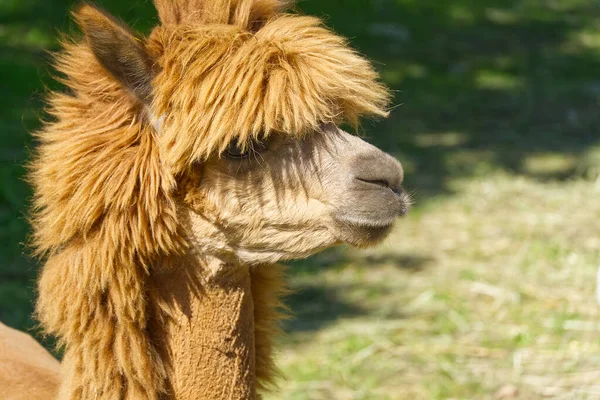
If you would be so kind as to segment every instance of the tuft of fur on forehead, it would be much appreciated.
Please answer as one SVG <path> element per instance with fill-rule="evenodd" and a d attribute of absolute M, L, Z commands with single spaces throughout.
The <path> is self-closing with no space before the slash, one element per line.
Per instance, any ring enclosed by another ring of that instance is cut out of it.
<path fill-rule="evenodd" d="M 319 130 L 322 123 L 347 121 L 356 125 L 361 117 L 367 115 L 386 116 L 389 94 L 369 62 L 349 47 L 345 40 L 322 26 L 318 18 L 304 16 L 282 15 L 269 20 L 256 34 L 232 25 L 206 25 L 188 24 L 169 29 L 157 28 L 151 38 L 151 46 L 164 50 L 157 60 L 163 69 L 154 81 L 155 91 L 154 111 L 165 118 L 160 137 L 165 162 L 177 172 L 183 171 L 190 164 L 221 152 L 235 139 L 243 146 L 250 140 L 260 140 L 275 132 L 298 137 Z"/>
<path fill-rule="evenodd" d="M 251 30 L 256 28 L 288 6 L 291 1 L 279 0 L 155 0 L 155 4 L 163 25 L 176 25 L 189 22 L 200 24 L 228 24 Z"/>

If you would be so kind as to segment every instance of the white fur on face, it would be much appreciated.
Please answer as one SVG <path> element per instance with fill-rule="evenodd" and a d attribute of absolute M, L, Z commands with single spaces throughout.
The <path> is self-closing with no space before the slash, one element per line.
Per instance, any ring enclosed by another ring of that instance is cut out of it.
<path fill-rule="evenodd" d="M 326 127 L 324 131 L 308 137 L 301 141 L 292 141 L 277 137 L 269 140 L 263 153 L 250 155 L 246 160 L 230 160 L 224 157 L 207 162 L 204 166 L 199 187 L 208 206 L 201 210 L 189 211 L 189 217 L 194 246 L 206 253 L 227 255 L 247 263 L 272 263 L 284 260 L 304 258 L 342 241 L 364 246 L 374 240 L 373 230 L 382 232 L 380 236 L 385 236 L 395 218 L 388 215 L 372 221 L 361 213 L 344 212 L 363 203 L 365 192 L 372 189 L 355 188 L 355 170 L 352 163 L 357 157 L 366 154 L 376 157 L 390 157 L 358 138 L 342 131 L 331 125 Z M 372 204 L 363 204 L 361 210 L 366 208 L 374 213 L 379 212 Z M 366 232 L 357 229 L 364 226 L 371 230 Z"/>

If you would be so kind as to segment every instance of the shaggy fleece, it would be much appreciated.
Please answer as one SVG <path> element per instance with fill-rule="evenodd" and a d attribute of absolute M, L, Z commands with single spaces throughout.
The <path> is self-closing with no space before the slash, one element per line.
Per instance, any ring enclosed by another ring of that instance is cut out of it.
<path fill-rule="evenodd" d="M 84 6 L 75 14 L 88 38 L 66 41 L 63 51 L 56 56 L 56 68 L 66 91 L 49 93 L 48 110 L 50 118 L 36 135 L 39 145 L 30 167 L 30 179 L 34 188 L 33 245 L 45 262 L 39 282 L 37 316 L 47 332 L 58 337 L 65 350 L 59 399 L 158 400 L 172 388 L 172 367 L 161 343 L 172 338 L 154 338 L 152 326 L 177 314 L 170 303 L 162 302 L 152 282 L 158 268 L 168 263 L 176 265 L 184 263 L 190 246 L 177 208 L 186 201 L 183 184 L 192 166 L 218 155 L 234 140 L 245 146 L 251 139 L 264 137 L 276 132 L 299 138 L 325 122 L 357 121 L 363 115 L 384 115 L 389 96 L 369 62 L 349 48 L 345 40 L 327 30 L 317 18 L 283 14 L 284 3 L 273 0 L 155 0 L 162 24 L 146 39 L 139 39 L 135 49 L 147 52 L 153 73 L 151 104 L 146 104 L 134 89 L 123 86 L 116 75 L 100 63 L 90 43 L 89 25 L 113 27 L 116 22 L 91 6 Z M 254 308 L 253 328 L 244 330 L 254 343 L 256 375 L 258 389 L 268 386 L 275 373 L 272 358 L 272 339 L 278 332 L 277 325 L 281 280 L 275 267 L 251 268 L 240 297 L 252 293 Z M 158 134 L 153 127 L 146 110 L 150 109 L 164 121 Z M 202 308 L 204 315 L 222 312 L 215 302 L 212 311 Z M 118 28 L 123 37 L 133 37 L 125 27 Z M 226 307 L 225 312 L 240 312 Z"/>

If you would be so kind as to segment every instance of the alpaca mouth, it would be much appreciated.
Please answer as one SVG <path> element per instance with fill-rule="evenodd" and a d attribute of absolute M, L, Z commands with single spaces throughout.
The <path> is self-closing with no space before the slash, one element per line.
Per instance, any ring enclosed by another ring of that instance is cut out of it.
<path fill-rule="evenodd" d="M 410 196 L 405 192 L 401 192 L 399 193 L 395 193 L 398 197 L 400 201 L 400 206 L 398 212 L 398 217 L 403 217 L 407 215 L 409 210 L 412 203 Z"/>
<path fill-rule="evenodd" d="M 407 215 L 412 203 L 410 195 L 403 190 L 393 190 L 390 188 L 386 188 L 375 191 L 360 192 L 359 201 L 353 204 L 348 202 L 343 208 L 338 209 L 334 216 L 338 222 L 352 226 L 375 229 L 382 228 L 387 228 L 393 225 L 396 220 Z"/>
<path fill-rule="evenodd" d="M 393 192 L 388 188 L 382 193 L 363 193 L 362 200 L 370 200 L 353 205 L 355 207 L 346 207 L 337 211 L 334 215 L 335 226 L 339 239 L 344 242 L 359 247 L 369 247 L 379 243 L 389 236 L 395 223 L 398 218 L 407 215 L 411 205 L 411 200 L 409 195 L 403 191 Z M 364 207 L 365 202 L 369 207 Z"/>
<path fill-rule="evenodd" d="M 393 226 L 396 218 L 389 219 L 375 220 L 371 220 L 362 218 L 358 218 L 350 216 L 344 216 L 335 218 L 337 222 L 344 225 L 352 228 L 367 229 L 377 230 L 382 229 L 387 229 Z"/>
<path fill-rule="evenodd" d="M 395 219 L 375 220 L 370 220 L 356 219 L 347 217 L 334 218 L 337 235 L 339 240 L 345 243 L 356 247 L 363 248 L 373 246 L 379 243 L 389 236 L 394 225 Z"/>

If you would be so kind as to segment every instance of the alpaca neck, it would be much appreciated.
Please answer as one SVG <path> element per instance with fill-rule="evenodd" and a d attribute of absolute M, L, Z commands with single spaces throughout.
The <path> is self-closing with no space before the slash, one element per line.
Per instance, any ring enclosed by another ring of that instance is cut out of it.
<path fill-rule="evenodd" d="M 161 355 L 166 364 L 168 373 L 168 399 L 186 400 L 207 399 L 254 399 L 256 378 L 255 365 L 254 308 L 251 290 L 250 272 L 248 267 L 228 264 L 216 258 L 209 259 L 190 256 L 184 261 L 165 269 L 154 277 L 157 302 L 157 314 L 169 317 L 154 318 L 149 327 Z"/>

